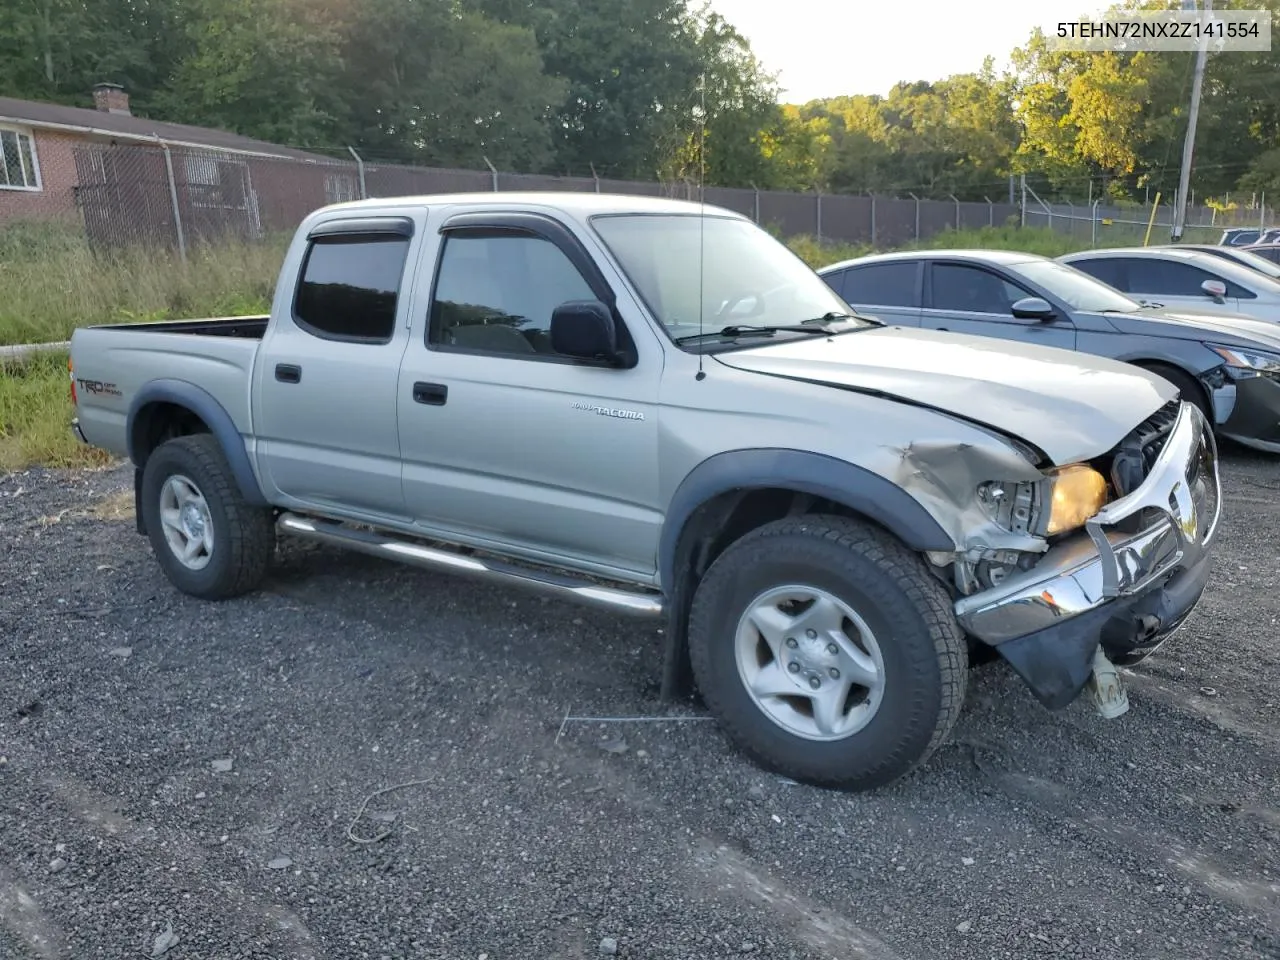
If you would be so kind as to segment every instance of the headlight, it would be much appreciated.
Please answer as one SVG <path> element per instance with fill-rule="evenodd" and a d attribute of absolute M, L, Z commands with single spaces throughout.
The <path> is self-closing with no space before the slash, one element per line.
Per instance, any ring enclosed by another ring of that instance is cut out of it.
<path fill-rule="evenodd" d="M 1211 350 L 1222 358 L 1234 377 L 1241 379 L 1266 375 L 1280 378 L 1280 356 L 1233 347 L 1205 344 Z"/>
<path fill-rule="evenodd" d="M 1087 465 L 1075 464 L 1050 472 L 1050 507 L 1046 533 L 1052 535 L 1076 529 L 1081 526 L 1105 506 L 1108 493 L 1107 482 L 1101 474 Z"/>

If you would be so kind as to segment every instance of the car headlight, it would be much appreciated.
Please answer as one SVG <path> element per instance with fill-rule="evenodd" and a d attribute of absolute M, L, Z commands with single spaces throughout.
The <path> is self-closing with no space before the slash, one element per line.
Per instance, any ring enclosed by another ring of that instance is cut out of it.
<path fill-rule="evenodd" d="M 1230 347 L 1211 344 L 1204 344 L 1211 350 L 1223 359 L 1231 374 L 1238 379 L 1266 376 L 1280 378 L 1280 356 L 1234 347 Z"/>
<path fill-rule="evenodd" d="M 1108 487 L 1106 479 L 1097 471 L 1087 465 L 1074 464 L 1050 472 L 1048 476 L 1050 485 L 1049 510 L 1046 532 L 1050 536 L 1079 528 L 1105 506 L 1108 498 Z"/>

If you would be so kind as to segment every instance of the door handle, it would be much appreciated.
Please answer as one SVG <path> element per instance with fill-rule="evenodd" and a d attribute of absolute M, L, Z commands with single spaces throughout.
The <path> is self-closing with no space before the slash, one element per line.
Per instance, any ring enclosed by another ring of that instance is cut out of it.
<path fill-rule="evenodd" d="M 423 382 L 415 382 L 413 386 L 413 398 L 415 402 L 428 405 L 442 405 L 446 403 L 448 390 L 447 385 Z"/>
<path fill-rule="evenodd" d="M 293 364 L 277 364 L 275 367 L 275 380 L 285 383 L 299 383 L 301 378 L 301 367 Z"/>

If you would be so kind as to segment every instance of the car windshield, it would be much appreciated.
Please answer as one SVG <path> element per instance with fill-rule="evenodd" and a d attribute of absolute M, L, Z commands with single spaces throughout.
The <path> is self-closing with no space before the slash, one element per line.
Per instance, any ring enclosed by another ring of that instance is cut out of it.
<path fill-rule="evenodd" d="M 1065 302 L 1071 309 L 1092 312 L 1118 312 L 1129 313 L 1141 310 L 1141 304 L 1089 275 L 1068 265 L 1050 260 L 1036 260 L 1016 263 L 1008 268 Z"/>
<path fill-rule="evenodd" d="M 758 328 L 799 324 L 832 314 L 847 315 L 850 309 L 815 272 L 785 246 L 751 222 L 712 215 L 625 214 L 596 216 L 591 223 L 648 307 L 674 341 L 731 326 Z M 800 331 L 777 331 L 779 337 L 804 336 Z M 684 346 L 699 351 L 709 347 L 694 341 Z M 876 323 L 869 320 L 853 322 L 856 329 Z"/>

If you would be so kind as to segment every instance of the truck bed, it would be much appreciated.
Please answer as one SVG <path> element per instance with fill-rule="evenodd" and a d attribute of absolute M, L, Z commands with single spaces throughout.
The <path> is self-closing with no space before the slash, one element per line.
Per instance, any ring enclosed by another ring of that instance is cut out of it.
<path fill-rule="evenodd" d="M 244 316 L 143 323 L 127 323 L 78 328 L 71 339 L 72 373 L 78 393 L 77 412 L 78 428 L 87 441 L 123 458 L 128 452 L 127 413 L 143 386 L 154 381 L 166 381 L 171 385 L 196 385 L 230 417 L 235 429 L 246 435 L 251 433 L 249 400 L 255 360 L 267 329 L 268 316 Z"/>
<path fill-rule="evenodd" d="M 169 333 L 214 336 L 261 340 L 264 336 L 270 315 L 251 315 L 247 316 L 190 319 L 183 320 L 99 325 L 91 328 L 101 330 L 127 330 L 151 333 Z"/>

